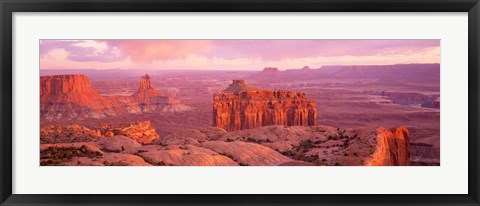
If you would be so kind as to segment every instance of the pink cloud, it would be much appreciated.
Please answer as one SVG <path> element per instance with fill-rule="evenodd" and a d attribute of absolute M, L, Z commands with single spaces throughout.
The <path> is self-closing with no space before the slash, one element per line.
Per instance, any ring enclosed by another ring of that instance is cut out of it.
<path fill-rule="evenodd" d="M 112 48 L 108 48 L 104 51 L 99 52 L 96 48 L 92 47 L 84 46 L 79 46 L 76 44 L 84 42 L 81 40 L 74 40 L 70 41 L 58 40 L 42 40 L 40 44 L 40 55 L 43 56 L 47 55 L 51 50 L 56 49 L 61 49 L 65 50 L 68 54 L 67 59 L 72 61 L 83 62 L 93 61 L 94 62 L 110 62 L 122 60 L 126 58 L 125 56 L 118 52 L 117 52 Z"/>
<path fill-rule="evenodd" d="M 125 54 L 131 58 L 135 62 L 151 62 L 156 60 L 160 60 L 179 59 L 184 58 L 191 54 L 208 52 L 210 48 L 210 41 L 202 40 L 107 40 L 106 43 L 111 47 L 115 47 L 121 50 Z"/>

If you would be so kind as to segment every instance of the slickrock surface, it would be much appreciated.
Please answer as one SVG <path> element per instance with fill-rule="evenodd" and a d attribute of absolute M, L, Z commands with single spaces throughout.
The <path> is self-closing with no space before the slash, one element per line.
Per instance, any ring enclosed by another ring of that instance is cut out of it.
<path fill-rule="evenodd" d="M 65 75 L 41 76 L 40 81 L 41 118 L 52 121 L 58 120 L 81 119 L 93 118 L 97 119 L 117 116 L 125 114 L 155 113 L 158 112 L 180 112 L 189 111 L 191 108 L 183 104 L 175 98 L 160 94 L 150 82 L 150 77 L 147 75 L 141 77 L 139 89 L 131 96 L 114 96 L 106 97 L 102 96 L 90 86 L 90 81 L 86 76 L 78 74 L 79 75 Z"/>
<path fill-rule="evenodd" d="M 237 162 L 241 165 L 248 166 L 269 166 L 278 165 L 287 162 L 294 161 L 287 157 L 282 155 L 276 151 L 270 148 L 257 144 L 238 141 L 232 142 L 212 141 L 201 143 L 201 145 L 204 147 L 212 150 L 218 153 L 229 157 Z"/>
<path fill-rule="evenodd" d="M 137 142 L 131 138 L 125 136 L 117 135 L 117 136 L 106 138 L 104 138 L 96 143 L 99 148 L 105 151 L 110 152 L 121 153 L 119 152 L 130 153 L 135 153 L 142 145 Z"/>
<path fill-rule="evenodd" d="M 204 148 L 194 146 L 190 145 L 184 145 L 180 146 L 172 146 L 164 148 L 146 148 L 143 153 L 141 150 L 138 154 L 148 162 L 154 165 L 165 166 L 163 165 L 174 166 L 238 166 L 238 163 L 227 157 L 228 156 L 221 155 L 211 150 Z"/>
<path fill-rule="evenodd" d="M 311 126 L 316 124 L 316 120 L 317 110 L 315 101 L 309 98 L 301 92 L 262 90 L 258 89 L 246 84 L 243 80 L 234 80 L 232 84 L 223 92 L 214 95 L 213 112 L 213 126 L 219 127 L 229 131 L 248 129 L 271 125 L 302 126 Z"/>
<path fill-rule="evenodd" d="M 246 166 L 276 166 L 313 166 L 360 166 L 364 165 L 379 166 L 402 166 L 410 164 L 410 147 L 408 130 L 403 127 L 390 130 L 385 128 L 345 130 L 338 128 L 326 126 L 294 126 L 290 127 L 274 125 L 258 128 L 228 132 L 218 128 L 195 130 L 188 130 L 167 136 L 162 142 L 162 138 L 157 139 L 147 145 L 143 145 L 131 137 L 120 135 L 111 137 L 97 136 L 102 131 L 94 132 L 82 128 L 78 135 L 93 134 L 91 139 L 78 139 L 85 142 L 41 144 L 41 165 L 162 165 L 177 166 L 186 165 L 209 166 L 231 166 L 235 165 Z M 44 139 L 52 140 L 53 138 L 40 137 Z M 63 127 L 54 127 L 58 130 Z M 52 134 L 45 132 L 41 134 Z"/>

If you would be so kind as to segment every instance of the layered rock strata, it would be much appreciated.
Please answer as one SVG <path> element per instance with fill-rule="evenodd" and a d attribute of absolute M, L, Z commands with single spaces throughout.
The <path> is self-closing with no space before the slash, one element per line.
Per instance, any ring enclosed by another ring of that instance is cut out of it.
<path fill-rule="evenodd" d="M 233 80 L 233 83 L 223 92 L 215 94 L 213 102 L 213 126 L 219 127 L 229 131 L 248 129 L 264 126 L 273 125 L 298 126 L 311 126 L 316 124 L 316 119 L 317 111 L 315 101 L 309 98 L 303 92 L 282 91 L 262 90 L 246 84 L 244 80 Z"/>

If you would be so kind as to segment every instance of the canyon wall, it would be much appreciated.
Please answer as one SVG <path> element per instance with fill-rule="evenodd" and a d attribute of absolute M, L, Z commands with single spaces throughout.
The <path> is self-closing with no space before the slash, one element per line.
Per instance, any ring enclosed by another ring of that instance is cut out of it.
<path fill-rule="evenodd" d="M 409 165 L 410 153 L 410 138 L 409 133 L 407 128 L 403 127 L 397 127 L 399 128 L 392 129 L 378 128 L 376 134 L 376 144 L 374 152 L 370 158 L 366 162 L 365 160 L 365 165 L 372 166 L 405 166 Z"/>
<path fill-rule="evenodd" d="M 316 124 L 316 115 L 317 111 L 315 101 L 309 98 L 301 92 L 264 90 L 258 89 L 246 84 L 244 80 L 234 80 L 232 84 L 223 92 L 214 95 L 213 112 L 213 125 L 224 129 L 228 131 L 247 129 L 270 125 L 301 126 L 311 126 Z"/>

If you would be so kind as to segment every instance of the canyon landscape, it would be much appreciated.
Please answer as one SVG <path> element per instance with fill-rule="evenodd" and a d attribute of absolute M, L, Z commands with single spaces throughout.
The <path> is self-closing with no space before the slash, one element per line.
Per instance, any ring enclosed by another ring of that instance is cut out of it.
<path fill-rule="evenodd" d="M 216 40 L 68 40 L 44 40 L 39 43 L 41 48 L 40 89 L 40 166 L 440 166 L 440 73 L 439 40 L 311 40 Z"/>

